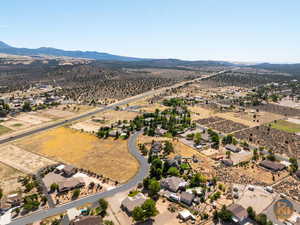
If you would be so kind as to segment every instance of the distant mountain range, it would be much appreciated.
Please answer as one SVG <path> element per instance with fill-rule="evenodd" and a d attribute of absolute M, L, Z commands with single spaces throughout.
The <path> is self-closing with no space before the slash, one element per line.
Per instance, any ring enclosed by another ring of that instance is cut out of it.
<path fill-rule="evenodd" d="M 9 45 L 1 41 L 0 42 L 0 53 L 11 54 L 16 55 L 29 56 L 40 55 L 63 56 L 77 58 L 83 58 L 99 60 L 120 61 L 140 61 L 145 59 L 139 58 L 129 57 L 114 55 L 106 53 L 99 52 L 93 51 L 67 51 L 59 49 L 46 47 L 36 48 L 38 49 L 21 48 L 17 48 Z"/>

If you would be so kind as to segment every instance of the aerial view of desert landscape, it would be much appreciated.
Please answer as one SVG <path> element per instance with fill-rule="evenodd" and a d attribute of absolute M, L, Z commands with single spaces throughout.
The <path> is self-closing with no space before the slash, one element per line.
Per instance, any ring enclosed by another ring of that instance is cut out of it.
<path fill-rule="evenodd" d="M 184 1 L 176 0 L 157 1 L 62 1 L 12 0 L 1 3 L 0 27 L 0 225 L 257 225 L 300 225 L 300 91 L 299 2 L 295 1 Z"/>

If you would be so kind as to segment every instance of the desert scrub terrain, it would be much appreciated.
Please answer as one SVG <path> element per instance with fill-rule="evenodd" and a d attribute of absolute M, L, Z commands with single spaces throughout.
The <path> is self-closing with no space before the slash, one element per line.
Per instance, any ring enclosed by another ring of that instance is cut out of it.
<path fill-rule="evenodd" d="M 19 176 L 24 176 L 24 173 L 21 172 L 13 168 L 2 163 L 0 163 L 0 178 L 1 176 L 0 183 L 0 188 L 2 188 L 5 195 L 13 191 L 15 191 L 18 186 L 18 184 L 17 180 Z"/>
<path fill-rule="evenodd" d="M 138 163 L 134 157 L 128 152 L 127 144 L 127 140 L 99 139 L 95 136 L 90 134 L 63 127 L 60 127 L 22 140 L 17 143 L 18 146 L 22 146 L 23 149 L 46 156 L 52 159 L 74 165 L 79 168 L 83 168 L 105 176 L 118 181 L 123 182 L 134 176 L 138 169 Z"/>

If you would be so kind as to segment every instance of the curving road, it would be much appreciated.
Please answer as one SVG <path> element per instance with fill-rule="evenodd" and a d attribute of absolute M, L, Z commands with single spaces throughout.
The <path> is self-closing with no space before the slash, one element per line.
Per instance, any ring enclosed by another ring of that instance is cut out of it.
<path fill-rule="evenodd" d="M 141 131 L 131 135 L 128 141 L 128 145 L 129 151 L 139 162 L 140 166 L 138 173 L 130 180 L 126 183 L 113 189 L 107 191 L 102 193 L 99 193 L 85 197 L 57 207 L 39 211 L 15 220 L 10 223 L 12 225 L 23 225 L 32 223 L 54 215 L 59 214 L 71 208 L 80 206 L 86 203 L 94 202 L 101 198 L 109 197 L 117 193 L 125 191 L 130 189 L 136 186 L 140 182 L 148 175 L 149 169 L 149 165 L 146 159 L 141 155 L 136 147 L 136 142 L 138 135 L 142 133 Z M 156 94 L 163 92 L 169 89 L 175 88 L 195 81 L 199 81 L 204 78 L 195 78 L 197 79 L 181 82 L 176 84 L 172 86 L 150 91 L 118 102 L 94 111 L 86 113 L 70 119 L 62 121 L 43 127 L 39 128 L 0 140 L 0 144 L 6 143 L 12 141 L 37 133 L 53 128 L 61 126 L 67 123 L 76 121 L 89 116 L 112 109 L 117 106 L 123 105 Z M 227 72 L 224 70 L 211 75 L 211 76 L 215 76 Z"/>
<path fill-rule="evenodd" d="M 136 146 L 136 142 L 137 138 L 142 132 L 142 131 L 132 134 L 128 140 L 128 144 L 129 152 L 139 161 L 140 167 L 138 173 L 130 180 L 126 183 L 113 189 L 109 190 L 105 192 L 99 193 L 85 197 L 57 207 L 46 210 L 35 212 L 29 215 L 15 220 L 10 223 L 12 225 L 23 225 L 35 222 L 43 219 L 47 217 L 59 214 L 71 208 L 80 206 L 86 203 L 91 203 L 103 198 L 111 196 L 119 192 L 122 192 L 130 189 L 134 187 L 145 178 L 148 174 L 149 169 L 149 165 L 146 159 L 141 155 Z"/>

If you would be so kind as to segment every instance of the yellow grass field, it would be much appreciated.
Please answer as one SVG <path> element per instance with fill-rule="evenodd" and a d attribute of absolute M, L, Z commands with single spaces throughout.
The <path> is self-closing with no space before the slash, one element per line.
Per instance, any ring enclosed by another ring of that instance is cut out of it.
<path fill-rule="evenodd" d="M 207 109 L 197 106 L 189 106 L 188 108 L 191 112 L 191 116 L 192 120 L 196 120 L 210 117 L 215 115 L 216 113 L 212 110 Z"/>
<path fill-rule="evenodd" d="M 93 135 L 85 133 L 68 128 L 61 127 L 45 132 L 41 133 L 17 142 L 17 146 L 22 146 L 23 149 L 37 153 L 56 160 L 71 164 L 79 168 L 84 168 L 97 173 L 121 182 L 123 182 L 134 176 L 138 169 L 139 165 L 135 158 L 128 152 L 127 141 L 121 140 L 105 139 L 107 140 L 99 139 Z"/>

